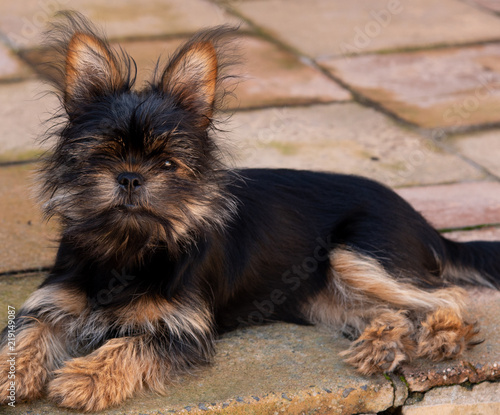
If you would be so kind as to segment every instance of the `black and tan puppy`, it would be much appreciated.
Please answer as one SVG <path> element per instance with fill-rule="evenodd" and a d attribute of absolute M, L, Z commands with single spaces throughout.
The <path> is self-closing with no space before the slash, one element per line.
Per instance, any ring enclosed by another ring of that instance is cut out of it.
<path fill-rule="evenodd" d="M 160 393 L 169 387 L 169 379 L 211 361 L 216 334 L 243 325 L 282 321 L 306 324 L 321 322 L 352 333 L 354 340 L 345 354 L 346 360 L 364 374 L 394 370 L 401 362 L 417 356 L 436 360 L 455 357 L 474 342 L 475 326 L 464 321 L 461 284 L 500 287 L 500 243 L 455 243 L 443 238 L 416 211 L 387 187 L 360 177 L 292 170 L 229 170 L 222 165 L 214 137 L 213 118 L 223 92 L 226 27 L 201 32 L 180 48 L 145 88 L 133 90 L 135 65 L 125 53 L 114 51 L 80 15 L 67 13 L 64 24 L 54 26 L 55 45 L 63 54 L 61 78 L 56 82 L 65 114 L 55 133 L 57 140 L 40 173 L 45 215 L 57 217 L 61 224 L 61 240 L 56 262 L 43 284 L 22 307 L 15 320 L 16 399 L 34 399 L 46 393 L 58 405 L 90 411 L 118 404 L 144 387 Z M 4 329 L 0 357 L 0 401 L 7 402 L 9 382 L 7 378 L 8 331 Z"/>

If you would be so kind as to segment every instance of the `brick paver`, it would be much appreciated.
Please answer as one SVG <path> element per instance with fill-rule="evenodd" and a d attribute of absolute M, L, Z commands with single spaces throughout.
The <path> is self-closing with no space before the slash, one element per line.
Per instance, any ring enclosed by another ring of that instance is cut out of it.
<path fill-rule="evenodd" d="M 500 26 L 496 17 L 459 0 L 424 0 L 414 1 L 362 0 L 347 2 L 333 2 L 329 0 L 261 0 L 243 1 L 235 0 L 229 2 L 237 11 L 273 36 L 297 49 L 311 57 L 341 56 L 346 54 L 430 46 L 500 39 Z"/>
<path fill-rule="evenodd" d="M 494 130 L 490 130 L 462 135 L 450 138 L 447 142 L 450 145 L 463 155 L 467 157 L 485 168 L 497 177 L 500 178 L 500 132 L 495 129 Z"/>
<path fill-rule="evenodd" d="M 500 227 L 492 226 L 487 226 L 476 229 L 470 230 L 454 231 L 442 233 L 445 237 L 456 241 L 463 242 L 471 241 L 475 240 L 496 241 L 500 240 Z"/>
<path fill-rule="evenodd" d="M 407 200 L 437 228 L 456 228 L 473 226 L 485 224 L 500 224 L 500 183 L 483 181 L 475 183 L 457 183 L 445 185 L 427 186 L 398 189 L 398 193 Z"/>
<path fill-rule="evenodd" d="M 498 396 L 499 388 L 497 383 L 485 382 L 478 385 L 473 388 L 467 389 L 460 385 L 456 385 L 445 388 L 437 388 L 430 391 L 425 395 L 423 400 L 412 405 L 402 409 L 401 415 L 428 415 L 459 414 L 497 414 L 500 410 L 500 397 Z"/>
<path fill-rule="evenodd" d="M 222 9 L 216 5 L 204 0 L 164 0 L 146 1 L 138 0 L 118 1 L 78 0 L 74 1 L 64 0 L 21 0 L 17 1 L 4 1 L 0 3 L 0 30 L 15 47 L 23 49 L 40 45 L 41 35 L 46 28 L 56 10 L 74 9 L 83 13 L 95 23 L 102 25 L 110 38 L 119 38 L 135 36 L 152 36 L 185 34 L 192 33 L 204 27 L 225 24 L 236 25 L 241 24 L 240 20 L 229 15 Z"/>
<path fill-rule="evenodd" d="M 32 73 L 31 69 L 19 59 L 4 45 L 0 42 L 0 81 L 10 81 L 24 78 L 29 77 Z"/>
<path fill-rule="evenodd" d="M 31 164 L 26 166 L 0 167 L 0 273 L 44 267 L 51 265 L 56 253 L 57 243 L 54 223 L 48 224 L 43 220 L 35 199 L 34 184 L 34 173 L 35 165 Z"/>
<path fill-rule="evenodd" d="M 235 82 L 237 86 L 234 90 L 233 96 L 229 98 L 228 104 L 230 108 L 241 108 L 278 105 L 291 105 L 343 101 L 350 99 L 350 93 L 345 90 L 317 70 L 303 63 L 291 53 L 282 50 L 273 44 L 259 38 L 247 36 L 241 36 L 234 40 L 238 46 L 238 50 L 234 57 L 229 55 L 228 59 L 235 59 L 238 54 L 240 63 L 227 70 L 232 74 L 240 77 Z M 136 61 L 140 70 L 138 81 L 138 85 L 142 84 L 144 80 L 149 80 L 158 57 L 161 53 L 165 61 L 185 39 L 173 39 L 162 41 L 132 42 L 121 42 L 120 44 Z"/>
<path fill-rule="evenodd" d="M 368 55 L 346 59 L 342 58 L 321 60 L 320 63 L 354 89 L 404 119 L 423 127 L 437 127 L 441 126 L 453 128 L 487 123 L 500 122 L 500 44 L 407 53 L 376 55 Z"/>
<path fill-rule="evenodd" d="M 48 125 L 44 126 L 43 122 L 50 118 L 58 104 L 58 101 L 53 94 L 47 94 L 50 88 L 37 81 L 28 81 L 30 82 L 0 84 L 0 154 L 7 152 L 22 152 L 28 149 L 38 148 L 38 144 L 34 141 L 43 134 Z"/>
<path fill-rule="evenodd" d="M 496 0 L 466 0 L 468 3 L 477 5 L 484 8 L 495 12 L 500 13 L 500 3 Z"/>
<path fill-rule="evenodd" d="M 33 291 L 42 283 L 45 273 L 32 273 L 24 275 L 2 275 L 0 278 L 0 308 L 2 311 L 0 314 L 0 326 L 3 327 L 7 324 L 8 318 L 7 320 L 8 314 L 3 311 L 7 309 L 8 306 L 12 306 L 18 311 Z"/>

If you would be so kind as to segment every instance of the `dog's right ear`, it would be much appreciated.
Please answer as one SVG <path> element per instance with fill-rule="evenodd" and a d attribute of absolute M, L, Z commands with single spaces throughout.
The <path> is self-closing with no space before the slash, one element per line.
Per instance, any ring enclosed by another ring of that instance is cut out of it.
<path fill-rule="evenodd" d="M 86 104 L 90 104 L 105 96 L 130 89 L 134 83 L 136 71 L 135 62 L 123 51 L 115 51 L 106 40 L 105 36 L 82 14 L 74 11 L 59 11 L 49 25 L 45 33 L 45 59 L 38 64 L 41 72 L 45 73 L 51 82 L 58 90 L 66 110 L 69 116 L 76 115 Z"/>
<path fill-rule="evenodd" d="M 117 60 L 107 44 L 97 37 L 90 34 L 79 32 L 75 32 L 71 38 L 68 44 L 66 55 L 65 68 L 64 101 L 66 106 L 70 108 L 81 103 L 91 102 L 101 96 L 122 89 L 125 83 L 121 74 Z"/>

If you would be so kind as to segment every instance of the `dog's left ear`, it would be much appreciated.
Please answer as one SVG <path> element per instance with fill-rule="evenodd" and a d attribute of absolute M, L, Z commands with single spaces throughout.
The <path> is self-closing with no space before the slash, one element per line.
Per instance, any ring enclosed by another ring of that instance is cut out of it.
<path fill-rule="evenodd" d="M 205 40 L 201 39 L 192 41 L 187 44 L 178 51 L 170 61 L 163 73 L 160 80 L 159 87 L 168 95 L 172 96 L 181 107 L 191 112 L 199 117 L 199 126 L 206 128 L 210 124 L 214 109 L 219 68 L 218 58 L 216 48 L 211 40 Z"/>

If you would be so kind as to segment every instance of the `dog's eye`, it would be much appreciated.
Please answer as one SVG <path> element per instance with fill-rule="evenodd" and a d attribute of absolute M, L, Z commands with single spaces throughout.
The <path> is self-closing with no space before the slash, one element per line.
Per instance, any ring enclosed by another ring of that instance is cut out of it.
<path fill-rule="evenodd" d="M 170 170 L 174 168 L 175 168 L 175 164 L 174 162 L 170 160 L 166 160 L 163 165 L 164 168 L 168 170 Z"/>

